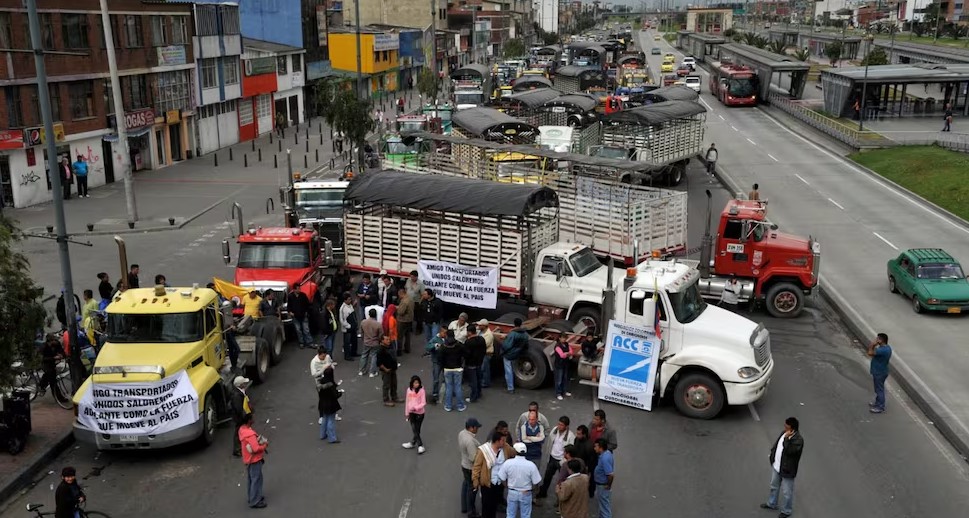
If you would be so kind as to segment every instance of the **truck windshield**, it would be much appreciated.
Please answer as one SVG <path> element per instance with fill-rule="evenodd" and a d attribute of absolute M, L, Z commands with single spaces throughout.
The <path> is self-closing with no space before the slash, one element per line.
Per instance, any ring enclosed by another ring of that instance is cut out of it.
<path fill-rule="evenodd" d="M 241 243 L 237 268 L 265 268 L 298 269 L 310 267 L 309 248 L 306 243 L 295 243 L 291 244 L 277 243 Z"/>
<path fill-rule="evenodd" d="M 344 200 L 344 190 L 322 189 L 295 189 L 296 205 L 306 207 L 337 207 L 342 205 Z"/>
<path fill-rule="evenodd" d="M 706 302 L 703 300 L 696 281 L 688 287 L 678 292 L 671 292 L 668 294 L 672 308 L 677 320 L 682 323 L 688 323 L 694 321 L 704 311 L 707 306 Z"/>
<path fill-rule="evenodd" d="M 203 336 L 203 324 L 202 311 L 187 313 L 151 314 L 117 314 L 109 313 L 107 317 L 107 341 L 114 343 L 187 343 L 199 341 Z"/>
<path fill-rule="evenodd" d="M 387 142 L 387 148 L 386 152 L 389 154 L 403 154 L 416 153 L 416 146 L 408 146 L 402 142 Z M 414 130 L 420 130 L 419 123 L 417 123 L 418 127 Z"/>
<path fill-rule="evenodd" d="M 596 156 L 606 158 L 625 160 L 628 158 L 628 151 L 622 148 L 604 147 L 600 147 L 596 152 Z"/>
<path fill-rule="evenodd" d="M 584 248 L 570 257 L 569 261 L 577 277 L 583 277 L 597 270 L 604 265 L 599 260 L 589 248 Z"/>
<path fill-rule="evenodd" d="M 476 105 L 481 103 L 482 99 L 482 92 L 455 92 L 455 103 L 459 105 L 463 105 L 472 104 Z"/>

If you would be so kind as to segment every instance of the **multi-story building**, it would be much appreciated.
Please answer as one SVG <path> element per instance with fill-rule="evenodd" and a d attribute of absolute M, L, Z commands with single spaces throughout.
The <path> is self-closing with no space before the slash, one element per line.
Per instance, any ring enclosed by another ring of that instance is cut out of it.
<path fill-rule="evenodd" d="M 538 24 L 546 33 L 550 33 L 557 34 L 559 21 L 559 0 L 534 0 L 533 6 Z"/>
<path fill-rule="evenodd" d="M 242 38 L 240 32 L 240 16 L 238 6 L 231 4 L 199 3 L 194 6 L 195 32 L 193 47 L 197 70 L 194 86 L 198 103 L 195 120 L 195 138 L 198 154 L 208 153 L 239 142 L 239 130 L 238 99 L 242 97 L 241 70 Z"/>
<path fill-rule="evenodd" d="M 371 95 L 376 92 L 394 92 L 398 90 L 399 55 L 400 39 L 397 31 L 363 26 L 360 35 L 360 69 L 366 82 L 366 92 L 360 92 L 364 95 Z M 329 33 L 329 41 L 332 67 L 355 78 L 357 71 L 356 29 L 346 28 L 338 30 L 332 27 Z"/>
<path fill-rule="evenodd" d="M 318 87 L 324 79 L 333 77 L 334 73 L 329 58 L 328 33 L 330 27 L 338 27 L 343 25 L 342 14 L 343 4 L 342 0 L 302 0 L 302 23 L 304 55 L 304 92 L 305 102 L 309 116 L 318 116 L 321 112 L 316 102 L 318 95 Z"/>
<path fill-rule="evenodd" d="M 287 45 L 242 37 L 242 98 L 239 102 L 238 111 L 239 137 L 241 141 L 250 140 L 273 130 L 281 114 L 285 126 L 305 121 L 305 111 L 303 95 L 303 49 Z"/>
<path fill-rule="evenodd" d="M 375 24 L 370 27 L 397 32 L 399 39 L 398 59 L 399 63 L 397 84 L 401 90 L 416 84 L 417 80 L 422 69 L 425 65 L 425 59 L 424 42 L 425 36 L 429 37 L 429 33 L 424 30 L 400 26 Z"/>
<path fill-rule="evenodd" d="M 301 13 L 303 8 L 301 0 L 239 0 L 243 37 L 283 44 L 292 47 L 303 48 L 302 38 L 303 34 Z"/>
<path fill-rule="evenodd" d="M 155 169 L 189 157 L 194 146 L 192 133 L 193 101 L 193 39 L 192 5 L 138 0 L 112 0 L 109 9 L 124 104 L 118 118 L 113 105 L 104 33 L 98 0 L 48 0 L 39 9 L 43 48 L 76 53 L 45 56 L 58 157 L 48 157 L 40 112 L 34 57 L 28 52 L 5 52 L 0 64 L 0 190 L 5 204 L 23 208 L 53 198 L 47 174 L 48 164 L 66 156 L 73 162 L 79 154 L 87 158 L 89 165 L 89 186 L 94 187 L 119 179 L 122 147 L 117 144 L 116 121 L 128 129 L 128 148 L 133 169 Z M 0 0 L 0 48 L 26 50 L 31 48 L 26 10 L 21 0 Z"/>

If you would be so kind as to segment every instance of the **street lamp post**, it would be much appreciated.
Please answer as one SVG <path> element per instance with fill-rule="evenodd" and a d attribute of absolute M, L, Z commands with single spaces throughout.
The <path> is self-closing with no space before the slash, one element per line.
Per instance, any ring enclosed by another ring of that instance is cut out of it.
<path fill-rule="evenodd" d="M 866 43 L 864 76 L 861 95 L 862 96 L 860 106 L 859 128 L 859 132 L 864 131 L 864 124 L 866 104 L 867 83 L 869 67 L 869 56 L 871 43 L 873 40 L 873 35 L 870 33 L 866 33 L 864 39 Z"/>

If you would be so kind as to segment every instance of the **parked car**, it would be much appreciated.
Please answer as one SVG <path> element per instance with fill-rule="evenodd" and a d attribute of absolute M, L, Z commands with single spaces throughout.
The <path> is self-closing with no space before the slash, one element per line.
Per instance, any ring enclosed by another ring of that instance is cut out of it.
<path fill-rule="evenodd" d="M 696 75 L 689 75 L 684 78 L 684 85 L 698 93 L 702 92 L 701 91 L 701 77 Z"/>
<path fill-rule="evenodd" d="M 921 248 L 903 251 L 897 258 L 889 260 L 887 265 L 889 288 L 892 293 L 900 293 L 911 300 L 913 309 L 917 314 L 926 311 L 942 311 L 948 313 L 961 313 L 969 310 L 969 282 L 959 262 L 941 248 Z"/>

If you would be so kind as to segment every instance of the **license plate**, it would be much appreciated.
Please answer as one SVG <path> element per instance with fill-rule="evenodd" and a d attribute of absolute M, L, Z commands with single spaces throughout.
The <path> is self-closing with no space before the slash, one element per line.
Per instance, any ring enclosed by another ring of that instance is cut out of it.
<path fill-rule="evenodd" d="M 947 313 L 961 313 L 961 309 L 962 308 L 958 307 L 947 308 Z"/>
<path fill-rule="evenodd" d="M 136 435 L 120 435 L 119 438 L 121 442 L 138 442 L 138 436 Z"/>

